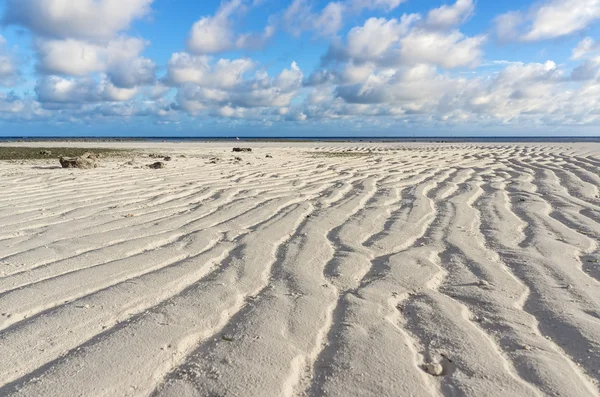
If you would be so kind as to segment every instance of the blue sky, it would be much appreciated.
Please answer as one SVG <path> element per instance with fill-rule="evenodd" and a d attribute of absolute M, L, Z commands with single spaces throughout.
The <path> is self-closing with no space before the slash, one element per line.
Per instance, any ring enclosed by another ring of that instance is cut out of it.
<path fill-rule="evenodd" d="M 163 0 L 0 0 L 0 136 L 50 135 L 295 136 L 356 135 L 365 136 L 462 135 L 600 135 L 600 0 L 493 1 L 489 0 L 354 0 L 332 1 L 302 0 L 229 0 L 223 1 Z"/>

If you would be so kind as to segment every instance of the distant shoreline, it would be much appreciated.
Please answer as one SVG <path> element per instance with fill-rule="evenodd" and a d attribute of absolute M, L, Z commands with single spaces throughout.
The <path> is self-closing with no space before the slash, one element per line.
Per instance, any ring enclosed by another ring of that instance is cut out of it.
<path fill-rule="evenodd" d="M 572 143 L 577 142 L 600 142 L 600 136 L 592 137 L 528 137 L 508 136 L 506 137 L 242 137 L 238 138 L 234 137 L 0 137 L 0 143 L 37 142 L 167 142 L 171 143 L 182 142 L 294 142 L 374 142 L 380 143 L 395 142 L 456 143 L 490 143 L 533 142 L 537 143 L 554 142 Z"/>

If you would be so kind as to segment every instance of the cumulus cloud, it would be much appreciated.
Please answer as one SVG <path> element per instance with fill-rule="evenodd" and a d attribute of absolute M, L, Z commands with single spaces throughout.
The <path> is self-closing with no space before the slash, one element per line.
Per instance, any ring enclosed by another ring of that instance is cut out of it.
<path fill-rule="evenodd" d="M 38 69 L 45 73 L 53 73 L 73 75 L 83 75 L 92 72 L 103 70 L 106 66 L 106 50 L 105 48 L 83 41 L 71 39 L 65 40 L 38 40 L 36 46 L 39 57 Z"/>
<path fill-rule="evenodd" d="M 366 21 L 363 26 L 351 29 L 347 37 L 347 53 L 349 57 L 359 60 L 375 60 L 380 58 L 396 45 L 397 45 L 401 37 L 407 33 L 412 23 L 421 18 L 418 15 L 412 14 L 403 16 L 400 21 L 393 19 L 387 20 L 384 18 L 371 18 Z"/>
<path fill-rule="evenodd" d="M 91 79 L 82 79 L 78 80 L 61 78 L 57 76 L 47 76 L 39 80 L 35 90 L 41 103 L 42 102 L 58 102 L 67 103 L 71 102 L 75 103 L 78 102 L 97 101 L 96 82 Z"/>
<path fill-rule="evenodd" d="M 8 116 L 17 116 L 22 114 L 25 109 L 26 105 L 22 100 L 15 95 L 10 93 L 8 94 L 0 91 L 0 117 L 5 118 Z"/>
<path fill-rule="evenodd" d="M 11 50 L 8 46 L 6 39 L 0 34 L 0 86 L 14 86 L 20 79 L 19 66 L 19 62 L 18 58 Z"/>
<path fill-rule="evenodd" d="M 156 70 L 156 65 L 152 60 L 141 57 L 137 57 L 132 59 L 127 58 L 114 60 L 114 61 L 110 63 L 106 73 L 112 84 L 120 88 L 134 88 L 139 86 L 150 85 L 155 82 Z"/>
<path fill-rule="evenodd" d="M 287 8 L 283 14 L 283 25 L 286 30 L 296 36 L 300 35 L 304 31 L 314 29 L 314 21 L 318 18 L 312 11 L 310 3 L 306 0 L 293 0 L 289 7 Z"/>
<path fill-rule="evenodd" d="M 102 39 L 108 39 L 128 28 L 132 20 L 145 16 L 150 12 L 150 7 L 153 0 L 77 0 L 76 6 L 65 0 L 7 0 L 4 23 L 22 25 L 38 35 L 57 38 Z"/>
<path fill-rule="evenodd" d="M 95 72 L 106 72 L 113 83 L 117 86 L 123 88 L 132 88 L 138 85 L 152 84 L 155 78 L 155 65 L 153 61 L 140 56 L 146 45 L 144 41 L 136 38 L 122 37 L 103 44 L 99 44 L 73 39 L 58 40 L 50 39 L 39 39 L 36 43 L 36 48 L 38 55 L 38 71 L 47 74 L 59 74 L 73 76 L 82 76 Z"/>
<path fill-rule="evenodd" d="M 357 65 L 348 62 L 342 70 L 335 71 L 322 70 L 309 78 L 321 84 L 310 86 L 312 92 L 302 104 L 291 109 L 290 114 L 304 113 L 309 120 L 351 119 L 356 117 L 361 120 L 370 119 L 371 124 L 381 117 L 421 123 L 478 123 L 503 124 L 520 123 L 573 125 L 600 122 L 600 113 L 594 110 L 600 102 L 600 57 L 587 59 L 571 72 L 565 70 L 552 61 L 541 63 L 508 63 L 494 76 L 458 76 L 450 74 L 432 64 L 403 65 L 391 67 L 366 63 Z"/>
<path fill-rule="evenodd" d="M 0 91 L 0 119 L 4 121 L 14 122 L 27 121 L 50 116 L 50 112 L 42 108 L 40 104 L 31 98 L 24 98 L 12 92 L 7 93 Z"/>
<path fill-rule="evenodd" d="M 400 40 L 400 60 L 405 63 L 411 64 L 417 64 L 422 63 L 439 65 L 446 68 L 454 68 L 462 66 L 475 66 L 480 62 L 483 52 L 481 48 L 486 39 L 484 36 L 466 37 L 457 30 L 452 31 L 449 33 L 416 29 Z"/>
<path fill-rule="evenodd" d="M 454 5 L 444 5 L 438 8 L 432 10 L 428 13 L 426 22 L 429 27 L 440 29 L 445 29 L 457 26 L 463 23 L 473 14 L 475 7 L 473 0 L 457 0 Z"/>
<path fill-rule="evenodd" d="M 37 57 L 36 69 L 42 76 L 37 83 L 35 91 L 39 101 L 45 105 L 52 104 L 78 104 L 132 100 L 137 95 L 141 86 L 155 84 L 156 65 L 153 61 L 141 55 L 148 43 L 140 38 L 129 37 L 122 34 L 135 18 L 140 18 L 148 14 L 153 0 L 78 0 L 77 5 L 69 4 L 63 0 L 7 0 L 4 23 L 20 25 L 30 30 L 34 36 L 34 47 Z"/>
<path fill-rule="evenodd" d="M 519 63 L 511 64 L 505 69 L 493 80 L 479 89 L 477 95 L 472 96 L 469 100 L 471 107 L 465 109 L 477 114 L 491 116 L 507 122 L 521 118 L 525 119 L 532 116 L 543 114 L 549 109 L 555 110 L 559 107 L 564 105 L 565 98 L 569 97 L 573 94 L 565 87 L 564 72 L 558 68 L 554 62 L 549 61 L 543 64 L 535 63 L 525 64 Z"/>
<path fill-rule="evenodd" d="M 513 11 L 496 17 L 496 30 L 500 40 L 507 40 L 536 41 L 557 38 L 573 34 L 584 30 L 600 18 L 600 1 L 596 0 L 549 0 L 536 5 L 526 12 Z"/>
<path fill-rule="evenodd" d="M 593 22 L 600 18 L 600 1 L 596 0 L 553 0 L 534 11 L 530 30 L 526 33 L 523 39 L 529 41 L 565 36 L 582 30 L 586 28 Z"/>
<path fill-rule="evenodd" d="M 580 65 L 573 70 L 571 74 L 571 79 L 575 81 L 581 81 L 592 80 L 597 79 L 600 73 L 600 57 L 596 57 L 591 59 L 587 59 Z"/>
<path fill-rule="evenodd" d="M 195 54 L 210 54 L 222 52 L 234 49 L 254 49 L 262 47 L 267 40 L 274 34 L 275 30 L 272 25 L 267 26 L 263 32 L 259 34 L 252 33 L 236 34 L 231 18 L 241 11 L 245 5 L 244 0 L 231 0 L 221 4 L 221 5 L 214 16 L 206 16 L 194 23 L 188 37 L 187 43 L 187 47 L 189 51 Z"/>
<path fill-rule="evenodd" d="M 576 60 L 584 58 L 592 54 L 600 51 L 600 41 L 595 41 L 590 37 L 586 37 L 579 42 L 577 46 L 573 50 L 571 58 Z"/>
<path fill-rule="evenodd" d="M 192 56 L 185 54 L 176 54 L 170 67 L 169 82 L 180 85 L 176 97 L 177 106 L 190 114 L 198 114 L 204 111 L 213 111 L 227 107 L 236 108 L 260 108 L 264 107 L 281 108 L 289 105 L 302 85 L 303 75 L 299 67 L 294 63 L 275 77 L 270 77 L 266 72 L 258 70 L 251 78 L 244 75 L 253 64 L 245 59 L 231 60 L 221 59 L 213 63 L 205 58 Z"/>
<path fill-rule="evenodd" d="M 312 4 L 307 0 L 294 0 L 285 11 L 283 17 L 284 25 L 293 35 L 298 35 L 304 31 L 311 30 L 322 36 L 334 36 L 343 28 L 346 15 L 359 13 L 365 10 L 377 10 L 392 11 L 402 4 L 405 0 L 361 0 L 329 2 L 321 11 L 313 11 Z M 455 4 L 442 6 L 429 12 L 426 23 L 430 29 L 444 29 L 460 25 L 474 12 L 474 0 L 457 0 Z M 391 30 L 383 33 L 394 34 Z M 370 44 L 377 45 L 375 41 Z"/>
<path fill-rule="evenodd" d="M 497 36 L 499 40 L 504 42 L 508 41 L 517 40 L 520 35 L 520 29 L 525 19 L 523 15 L 519 12 L 512 11 L 498 16 L 494 19 L 496 36 Z"/>
<path fill-rule="evenodd" d="M 237 23 L 250 8 L 267 4 L 264 0 L 224 0 L 214 14 L 200 18 L 189 31 L 186 50 L 172 54 L 160 79 L 156 78 L 157 70 L 163 70 L 143 54 L 150 42 L 126 32 L 131 22 L 150 13 L 153 0 L 78 0 L 77 7 L 64 5 L 66 0 L 8 0 L 4 22 L 23 26 L 32 32 L 38 78 L 34 94 L 0 93 L 0 119 L 5 120 L 33 120 L 47 116 L 61 122 L 92 122 L 100 118 L 115 119 L 145 117 L 159 124 L 180 122 L 185 114 L 199 119 L 214 118 L 233 124 L 253 123 L 263 125 L 279 122 L 322 125 L 352 121 L 365 126 L 387 126 L 413 122 L 422 125 L 464 123 L 472 125 L 495 124 L 551 124 L 570 125 L 600 123 L 600 43 L 590 37 L 583 38 L 573 50 L 571 58 L 579 64 L 571 68 L 552 61 L 543 63 L 489 62 L 480 68 L 486 35 L 466 35 L 460 26 L 475 13 L 475 0 L 452 0 L 428 12 L 381 17 L 402 5 L 403 0 L 341 0 L 325 2 L 294 0 L 272 18 L 263 32 L 240 32 Z M 494 20 L 498 37 L 507 40 L 532 41 L 564 36 L 582 31 L 597 19 L 598 0 L 545 0 L 531 9 L 504 14 Z M 295 35 L 308 31 L 331 43 L 318 68 L 305 76 L 299 65 L 294 62 L 275 73 L 272 64 L 262 64 L 248 57 L 227 58 L 214 55 L 224 51 L 260 48 L 275 32 L 275 26 L 282 26 Z M 19 60 L 0 35 L 0 84 L 7 85 L 19 78 Z M 345 35 L 340 35 L 349 21 L 357 21 Z M 379 17 L 360 18 L 365 10 Z"/>
<path fill-rule="evenodd" d="M 343 25 L 343 19 L 344 7 L 342 3 L 338 2 L 330 2 L 323 10 L 314 21 L 314 28 L 323 35 L 328 36 L 335 35 L 340 30 Z"/>
<path fill-rule="evenodd" d="M 352 62 L 346 64 L 339 76 L 344 83 L 349 84 L 353 84 L 363 82 L 369 78 L 375 71 L 376 67 L 373 63 L 363 63 L 357 65 Z"/>
<path fill-rule="evenodd" d="M 338 87 L 337 92 L 338 96 L 348 103 L 361 104 L 390 104 L 409 103 L 413 109 L 421 108 L 431 101 L 436 101 L 442 95 L 449 93 L 453 90 L 460 91 L 460 86 L 466 82 L 462 79 L 454 79 L 438 74 L 436 67 L 424 65 L 418 65 L 413 67 L 397 70 L 383 70 L 371 74 L 367 80 L 360 84 L 343 85 Z"/>
<path fill-rule="evenodd" d="M 211 63 L 211 58 L 206 56 L 196 56 L 186 53 L 174 53 L 168 63 L 168 71 L 166 82 L 172 85 L 181 85 L 192 83 L 202 85 L 207 87 L 226 88 L 234 86 L 240 83 L 244 75 L 255 67 L 254 62 L 247 58 L 243 58 L 234 60 L 220 59 L 214 63 Z"/>
<path fill-rule="evenodd" d="M 217 12 L 215 16 L 202 18 L 193 25 L 188 40 L 187 46 L 191 52 L 203 54 L 221 52 L 229 49 L 233 47 L 235 41 L 234 32 L 229 18 L 234 11 L 241 6 L 242 0 L 233 0 L 223 4 Z"/>
<path fill-rule="evenodd" d="M 475 66 L 480 62 L 483 52 L 481 47 L 486 40 L 486 36 L 467 37 L 458 30 L 454 29 L 449 31 L 433 29 L 429 29 L 424 25 L 415 23 L 422 18 L 417 14 L 405 15 L 400 19 L 371 18 L 366 21 L 363 26 L 352 28 L 348 34 L 345 47 L 338 44 L 332 45 L 324 58 L 325 63 L 349 61 L 355 63 L 371 62 L 380 66 L 393 67 L 404 65 L 427 64 L 433 64 L 448 68 L 453 68 L 467 66 Z"/>
<path fill-rule="evenodd" d="M 377 10 L 392 11 L 406 0 L 358 0 L 329 2 L 321 11 L 313 11 L 312 3 L 307 0 L 293 0 L 289 7 L 283 12 L 283 25 L 285 29 L 296 36 L 300 35 L 304 31 L 314 31 L 317 35 L 326 36 L 335 36 L 343 26 L 347 15 L 359 13 L 366 9 L 369 10 Z"/>
<path fill-rule="evenodd" d="M 104 78 L 99 81 L 89 77 L 77 78 L 65 78 L 57 76 L 46 76 L 39 80 L 35 89 L 38 99 L 42 103 L 53 103 L 80 104 L 88 102 L 115 101 L 126 101 L 131 99 L 136 96 L 138 92 L 136 88 L 127 89 L 115 87 L 111 82 Z"/>

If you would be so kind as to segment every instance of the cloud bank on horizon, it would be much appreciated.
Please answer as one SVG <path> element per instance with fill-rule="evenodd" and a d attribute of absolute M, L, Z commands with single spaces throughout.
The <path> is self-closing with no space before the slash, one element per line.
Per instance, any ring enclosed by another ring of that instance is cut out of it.
<path fill-rule="evenodd" d="M 2 27 L 0 34 L 0 124 L 13 134 L 17 127 L 34 130 L 46 127 L 68 132 L 91 126 L 102 132 L 139 133 L 140 128 L 156 131 L 277 131 L 279 135 L 292 131 L 316 135 L 323 131 L 404 133 L 413 130 L 436 131 L 454 129 L 463 131 L 493 129 L 518 133 L 529 128 L 590 133 L 600 124 L 600 0 L 557 0 L 492 2 L 488 0 L 424 0 L 269 1 L 265 0 L 231 0 L 198 2 L 191 0 L 83 0 L 70 0 L 7 0 L 0 8 Z"/>

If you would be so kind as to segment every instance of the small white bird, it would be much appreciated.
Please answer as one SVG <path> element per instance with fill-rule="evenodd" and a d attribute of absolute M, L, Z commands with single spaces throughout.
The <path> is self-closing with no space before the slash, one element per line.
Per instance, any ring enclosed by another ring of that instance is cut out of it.
<path fill-rule="evenodd" d="M 238 137 L 236 137 L 236 140 L 239 141 L 241 139 Z"/>

